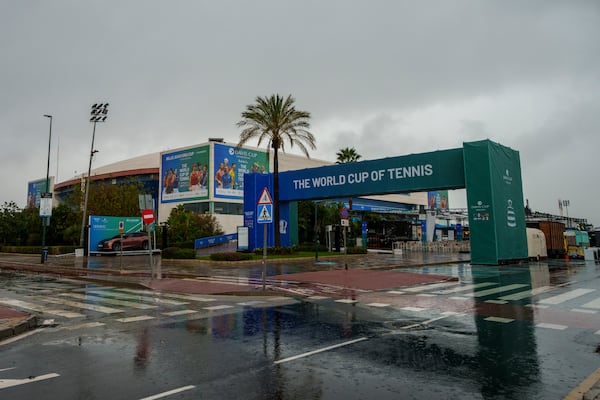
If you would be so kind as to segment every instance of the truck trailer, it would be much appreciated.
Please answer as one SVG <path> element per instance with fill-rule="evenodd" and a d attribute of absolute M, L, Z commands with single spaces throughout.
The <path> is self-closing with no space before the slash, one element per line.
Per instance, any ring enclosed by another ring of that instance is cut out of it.
<path fill-rule="evenodd" d="M 545 235 L 547 255 L 551 258 L 562 258 L 566 254 L 564 233 L 565 231 L 565 224 L 557 221 L 541 220 L 536 221 L 527 221 L 527 227 L 541 230 Z"/>

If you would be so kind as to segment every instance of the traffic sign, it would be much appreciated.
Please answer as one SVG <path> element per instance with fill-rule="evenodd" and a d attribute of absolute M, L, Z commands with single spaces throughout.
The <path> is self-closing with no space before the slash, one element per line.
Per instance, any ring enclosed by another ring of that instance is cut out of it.
<path fill-rule="evenodd" d="M 119 233 L 122 234 L 124 233 L 124 221 L 119 221 Z"/>
<path fill-rule="evenodd" d="M 257 223 L 261 224 L 272 223 L 273 221 L 273 205 L 271 204 L 259 204 L 257 208 Z"/>
<path fill-rule="evenodd" d="M 272 198 L 271 197 L 267 188 L 265 187 L 258 201 L 258 203 L 259 205 L 264 204 L 273 204 Z"/>
<path fill-rule="evenodd" d="M 152 224 L 155 220 L 155 216 L 153 211 L 150 209 L 146 209 L 142 211 L 142 219 L 144 223 L 144 224 L 148 225 Z"/>

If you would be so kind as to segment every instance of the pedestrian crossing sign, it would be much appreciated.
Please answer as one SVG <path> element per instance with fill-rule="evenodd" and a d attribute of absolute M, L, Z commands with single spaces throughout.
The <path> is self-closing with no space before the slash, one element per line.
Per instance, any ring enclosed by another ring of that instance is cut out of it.
<path fill-rule="evenodd" d="M 261 223 L 263 224 L 268 223 L 272 223 L 273 221 L 273 216 L 272 218 L 273 212 L 273 208 L 272 204 L 259 204 L 257 208 L 257 223 Z"/>

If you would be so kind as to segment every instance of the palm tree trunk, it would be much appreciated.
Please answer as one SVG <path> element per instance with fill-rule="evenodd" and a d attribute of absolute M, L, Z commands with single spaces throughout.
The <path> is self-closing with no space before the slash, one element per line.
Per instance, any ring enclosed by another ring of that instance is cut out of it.
<path fill-rule="evenodd" d="M 274 214 L 273 218 L 275 247 L 280 247 L 281 243 L 280 234 L 280 226 L 279 222 L 280 218 L 279 201 L 279 179 L 278 172 L 279 174 L 278 161 L 278 147 L 274 147 L 274 167 L 273 194 L 273 198 L 274 204 L 273 208 Z"/>

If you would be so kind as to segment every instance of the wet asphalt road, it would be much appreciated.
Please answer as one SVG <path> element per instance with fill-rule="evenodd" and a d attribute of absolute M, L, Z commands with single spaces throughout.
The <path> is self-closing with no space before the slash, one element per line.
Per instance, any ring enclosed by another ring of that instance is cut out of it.
<path fill-rule="evenodd" d="M 358 302 L 342 302 L 322 296 L 304 299 L 210 296 L 172 297 L 149 292 L 89 285 L 75 281 L 46 279 L 36 276 L 3 275 L 0 281 L 0 302 L 12 302 L 49 320 L 49 326 L 17 341 L 0 346 L 0 398 L 23 399 L 141 399 L 174 390 L 178 392 L 164 398 L 193 399 L 431 399 L 561 399 L 600 365 L 600 356 L 595 352 L 600 339 L 600 304 L 599 267 L 591 263 L 560 261 L 510 267 L 474 267 L 464 264 L 416 269 L 412 272 L 447 274 L 460 280 L 442 287 L 423 287 L 358 293 Z"/>

